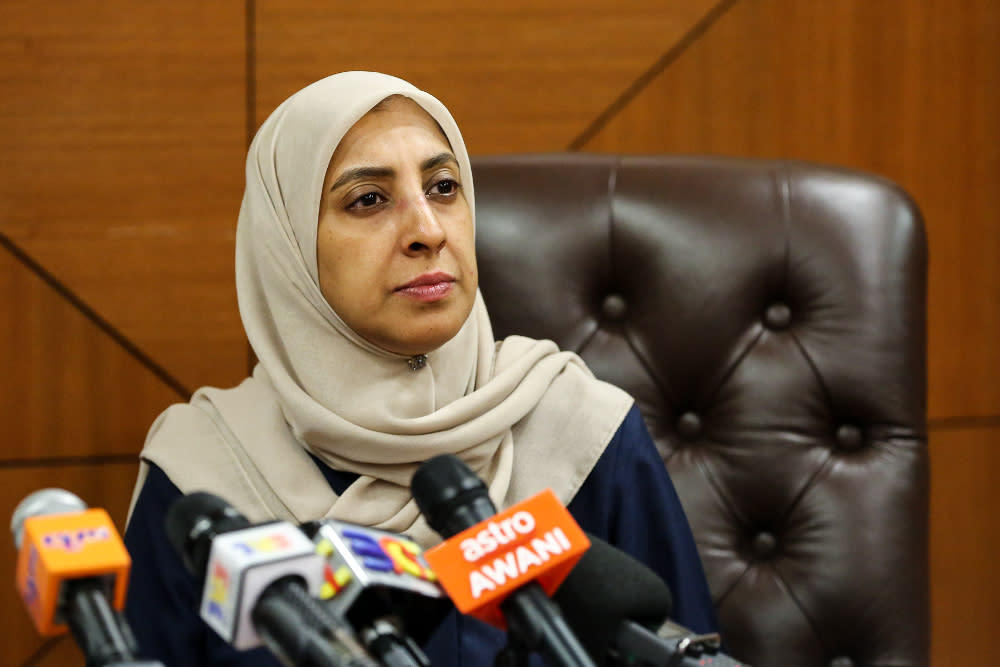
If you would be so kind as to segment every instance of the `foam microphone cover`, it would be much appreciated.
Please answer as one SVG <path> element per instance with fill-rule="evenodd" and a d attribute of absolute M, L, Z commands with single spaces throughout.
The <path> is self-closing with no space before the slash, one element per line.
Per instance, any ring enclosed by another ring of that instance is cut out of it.
<path fill-rule="evenodd" d="M 607 664 L 609 650 L 614 646 L 616 633 L 623 622 L 630 621 L 654 630 L 668 618 L 672 610 L 672 597 L 669 589 L 660 577 L 648 567 L 623 551 L 588 533 L 591 545 L 552 597 L 562 610 L 564 616 L 590 656 L 599 664 Z"/>
<path fill-rule="evenodd" d="M 442 454 L 429 459 L 418 468 L 411 480 L 411 492 L 421 512 L 433 530 L 443 537 L 448 538 L 495 515 L 496 510 L 484 482 L 457 456 L 450 454 Z"/>
<path fill-rule="evenodd" d="M 169 541 L 177 553 L 181 554 L 185 566 L 199 581 L 203 581 L 205 576 L 213 539 L 221 533 L 250 527 L 249 521 L 239 513 L 222 498 L 206 492 L 196 492 L 184 496 L 172 504 L 165 517 L 165 528 Z"/>

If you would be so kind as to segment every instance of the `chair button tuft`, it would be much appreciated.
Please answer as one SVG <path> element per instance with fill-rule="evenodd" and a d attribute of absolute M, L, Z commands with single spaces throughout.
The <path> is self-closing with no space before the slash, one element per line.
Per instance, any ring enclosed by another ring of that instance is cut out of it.
<path fill-rule="evenodd" d="M 684 438 L 693 438 L 699 435 L 702 429 L 702 423 L 700 417 L 693 412 L 688 411 L 682 414 L 677 423 L 677 430 L 679 435 Z"/>
<path fill-rule="evenodd" d="M 602 314 L 605 319 L 611 321 L 620 321 L 625 317 L 627 310 L 627 305 L 624 297 L 619 294 L 608 294 L 603 300 L 601 307 Z"/>
<path fill-rule="evenodd" d="M 776 546 L 776 539 L 772 533 L 766 531 L 762 531 L 754 537 L 752 544 L 752 549 L 757 556 L 762 558 L 770 556 L 774 553 Z"/>
<path fill-rule="evenodd" d="M 789 307 L 783 303 L 776 303 L 767 307 L 764 316 L 764 323 L 768 328 L 778 330 L 786 328 L 791 324 L 791 313 Z"/>
<path fill-rule="evenodd" d="M 864 443 L 864 439 L 860 428 L 854 425 L 846 424 L 841 426 L 837 429 L 836 436 L 836 441 L 839 447 L 846 450 L 856 450 L 862 447 Z"/>

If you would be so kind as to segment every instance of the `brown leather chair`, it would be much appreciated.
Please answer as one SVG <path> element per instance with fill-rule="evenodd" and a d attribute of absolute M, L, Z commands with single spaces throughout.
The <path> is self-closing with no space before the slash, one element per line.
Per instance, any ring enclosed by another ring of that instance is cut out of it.
<path fill-rule="evenodd" d="M 477 236 L 482 288 L 498 338 L 513 333 L 551 339 L 581 354 L 597 375 L 628 390 L 636 398 L 686 508 L 708 578 L 729 653 L 757 667 L 925 666 L 929 660 L 928 508 L 925 334 L 926 244 L 920 211 L 900 188 L 873 175 L 800 162 L 691 157 L 564 154 L 476 157 Z"/>

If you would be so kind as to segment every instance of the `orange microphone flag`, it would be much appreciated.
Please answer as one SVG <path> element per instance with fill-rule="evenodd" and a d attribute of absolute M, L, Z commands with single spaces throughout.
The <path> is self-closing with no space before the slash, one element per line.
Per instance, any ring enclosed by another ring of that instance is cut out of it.
<path fill-rule="evenodd" d="M 60 591 L 64 582 L 87 577 L 107 577 L 114 609 L 121 610 L 124 606 L 131 560 L 114 524 L 105 510 L 95 508 L 73 513 L 43 515 L 28 517 L 23 524 L 23 538 L 18 556 L 16 575 L 16 586 L 39 634 L 43 636 L 53 636 L 67 632 L 67 625 L 59 616 Z"/>
<path fill-rule="evenodd" d="M 590 545 L 589 540 L 566 509 L 551 490 L 547 489 L 457 534 L 440 544 L 424 552 L 424 556 L 458 610 L 505 630 L 507 623 L 498 605 L 514 590 L 532 581 L 537 581 L 549 596 L 555 591 Z"/>

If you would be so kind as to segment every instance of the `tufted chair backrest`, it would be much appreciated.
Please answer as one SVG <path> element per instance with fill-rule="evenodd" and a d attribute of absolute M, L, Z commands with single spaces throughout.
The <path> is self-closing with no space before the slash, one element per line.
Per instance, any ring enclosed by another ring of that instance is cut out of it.
<path fill-rule="evenodd" d="M 701 554 L 729 653 L 757 667 L 815 667 L 924 666 L 929 662 L 928 505 L 925 342 L 926 245 L 921 215 L 909 197 L 892 183 L 867 174 L 806 163 L 694 157 L 565 154 L 477 157 L 474 162 L 480 283 L 498 338 L 514 333 L 549 339 L 580 353 L 597 375 L 628 390 L 636 399 L 685 506 Z"/>

